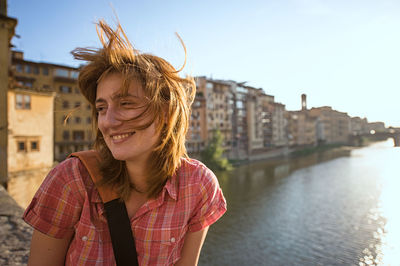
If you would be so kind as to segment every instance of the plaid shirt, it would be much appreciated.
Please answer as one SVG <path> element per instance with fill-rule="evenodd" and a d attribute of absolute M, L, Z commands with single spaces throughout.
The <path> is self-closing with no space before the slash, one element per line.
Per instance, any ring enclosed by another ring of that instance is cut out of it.
<path fill-rule="evenodd" d="M 226 212 L 226 203 L 216 177 L 212 172 L 201 163 L 193 159 L 182 159 L 182 164 L 177 172 L 166 184 L 158 197 L 147 201 L 137 212 L 131 220 L 131 225 L 135 240 L 139 265 L 172 265 L 179 260 L 182 247 L 184 243 L 184 237 L 187 232 L 199 231 L 217 221 Z M 65 265 L 116 265 L 115 261 L 110 236 L 102 202 L 100 197 L 86 169 L 78 158 L 70 158 L 61 163 L 50 172 L 37 192 L 24 214 L 23 219 L 35 229 L 52 237 L 64 238 L 74 234 L 66 255 Z"/>

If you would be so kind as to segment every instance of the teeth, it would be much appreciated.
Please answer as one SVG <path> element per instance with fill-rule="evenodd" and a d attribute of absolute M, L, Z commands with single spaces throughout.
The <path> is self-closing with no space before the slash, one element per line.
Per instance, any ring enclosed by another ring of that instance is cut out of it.
<path fill-rule="evenodd" d="M 125 138 L 133 134 L 134 133 L 125 133 L 127 134 L 116 135 L 112 136 L 112 139 L 117 140 Z"/>

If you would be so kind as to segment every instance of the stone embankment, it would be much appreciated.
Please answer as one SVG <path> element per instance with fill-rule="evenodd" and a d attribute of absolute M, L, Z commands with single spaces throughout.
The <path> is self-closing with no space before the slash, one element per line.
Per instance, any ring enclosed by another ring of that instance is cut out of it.
<path fill-rule="evenodd" d="M 29 253 L 30 241 L 32 233 L 32 228 L 22 220 L 23 210 L 0 184 L 0 265 L 4 266 L 25 265 L 27 264 Z"/>

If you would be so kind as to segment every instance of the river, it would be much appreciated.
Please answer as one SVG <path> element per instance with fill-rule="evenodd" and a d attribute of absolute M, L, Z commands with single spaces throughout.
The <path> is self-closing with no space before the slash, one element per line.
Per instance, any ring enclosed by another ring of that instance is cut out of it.
<path fill-rule="evenodd" d="M 393 140 L 375 143 L 367 147 L 355 149 L 337 149 L 314 154 L 304 157 L 263 162 L 259 162 L 241 166 L 230 172 L 216 173 L 228 204 L 228 211 L 217 223 L 211 226 L 202 250 L 199 265 L 364 265 L 400 265 L 400 148 L 393 147 Z"/>

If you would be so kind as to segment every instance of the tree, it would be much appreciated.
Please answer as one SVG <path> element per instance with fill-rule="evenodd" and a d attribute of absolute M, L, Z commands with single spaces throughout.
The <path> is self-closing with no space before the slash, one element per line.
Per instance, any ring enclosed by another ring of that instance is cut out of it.
<path fill-rule="evenodd" d="M 215 171 L 216 170 L 230 170 L 232 169 L 232 165 L 228 162 L 227 158 L 223 157 L 223 154 L 224 150 L 222 146 L 223 142 L 223 137 L 219 129 L 213 131 L 213 136 L 206 147 L 201 153 L 201 158 L 203 163 L 204 163 L 211 169 Z"/>

